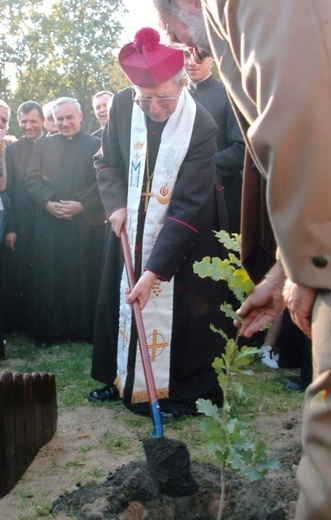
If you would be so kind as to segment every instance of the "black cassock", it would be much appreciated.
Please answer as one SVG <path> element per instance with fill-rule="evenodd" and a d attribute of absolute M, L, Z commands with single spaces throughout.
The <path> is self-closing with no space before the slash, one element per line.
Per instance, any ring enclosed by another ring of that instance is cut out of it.
<path fill-rule="evenodd" d="M 27 192 L 25 184 L 28 165 L 35 142 L 23 137 L 16 142 L 8 146 L 6 150 L 7 182 L 6 194 L 8 198 L 9 204 L 6 216 L 6 222 L 5 233 L 16 233 L 17 237 L 14 250 L 2 245 L 2 287 L 4 332 L 26 332 L 28 296 L 31 285 L 31 248 L 33 241 L 33 234 L 35 206 Z"/>
<path fill-rule="evenodd" d="M 228 212 L 229 220 L 229 229 L 231 233 L 240 233 L 241 198 L 242 184 L 242 174 L 245 148 L 244 144 L 243 137 L 233 111 L 225 88 L 221 81 L 210 75 L 207 79 L 203 80 L 190 90 L 192 97 L 203 105 L 213 117 L 218 127 L 217 142 L 217 148 L 215 159 L 217 170 L 224 184 L 224 194 Z"/>
<path fill-rule="evenodd" d="M 224 327 L 224 320 L 219 309 L 220 305 L 226 298 L 226 287 L 209 279 L 200 279 L 193 271 L 193 262 L 207 256 L 223 256 L 223 250 L 212 231 L 227 228 L 227 218 L 222 188 L 217 183 L 213 154 L 215 147 L 216 125 L 206 110 L 198 105 L 188 153 L 180 168 L 166 219 L 146 266 L 142 266 L 159 275 L 160 279 L 167 281 L 174 277 L 174 301 L 170 369 L 169 399 L 160 399 L 161 411 L 196 412 L 195 400 L 200 397 L 209 398 L 221 405 L 222 398 L 214 370 L 211 365 L 215 357 L 223 352 L 224 344 L 221 336 L 210 330 L 210 323 Z M 108 227 L 105 248 L 104 265 L 96 318 L 92 367 L 92 378 L 111 385 L 115 380 L 117 372 L 117 352 L 119 305 L 119 285 L 123 266 L 119 240 Z M 127 203 L 127 183 L 129 168 L 129 152 L 132 105 L 130 88 L 115 95 L 110 121 L 105 128 L 102 140 L 102 147 L 97 155 L 96 164 L 99 188 L 107 216 Z M 131 399 L 136 351 L 136 335 L 132 330 L 127 371 L 128 375 L 124 392 L 124 404 L 136 411 L 149 411 L 148 403 L 131 404 Z M 147 118 L 147 129 L 149 164 L 152 169 L 155 162 L 164 123 L 155 124 Z M 139 258 L 141 242 L 139 227 L 136 242 L 136 265 L 140 266 Z M 145 204 L 140 204 L 139 219 L 143 221 L 141 213 Z M 211 186 L 206 197 L 205 183 Z M 183 225 L 184 218 L 190 225 Z M 198 228 L 198 233 L 193 231 L 193 227 Z"/>
<path fill-rule="evenodd" d="M 48 137 L 35 144 L 28 169 L 26 187 L 36 206 L 32 263 L 32 289 L 29 307 L 30 311 L 30 331 L 33 335 L 45 338 L 57 336 L 66 336 L 92 339 L 96 303 L 100 280 L 104 227 L 104 215 L 96 182 L 92 156 L 99 150 L 100 140 L 79 131 L 71 140 L 59 134 Z M 68 221 L 54 217 L 44 207 L 49 200 L 53 201 L 68 200 L 81 201 L 85 210 Z"/>

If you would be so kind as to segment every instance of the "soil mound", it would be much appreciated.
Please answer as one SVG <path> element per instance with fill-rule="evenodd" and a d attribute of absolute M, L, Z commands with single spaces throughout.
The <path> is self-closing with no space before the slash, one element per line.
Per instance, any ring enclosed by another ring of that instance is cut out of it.
<path fill-rule="evenodd" d="M 82 487 L 69 494 L 62 495 L 53 503 L 52 510 L 58 519 L 74 517 L 78 520 L 216 520 L 219 505 L 220 489 L 220 471 L 214 467 L 192 462 L 191 472 L 194 479 L 199 485 L 198 491 L 190 496 L 171 497 L 161 493 L 145 462 L 132 462 L 121 467 L 108 477 L 102 484 Z M 227 474 L 227 510 L 223 516 L 224 520 L 293 520 L 298 491 L 295 479 L 295 471 L 301 455 L 301 446 L 293 443 L 284 450 L 271 453 L 272 457 L 280 460 L 281 468 L 273 471 L 264 479 L 252 482 L 231 473 Z"/>

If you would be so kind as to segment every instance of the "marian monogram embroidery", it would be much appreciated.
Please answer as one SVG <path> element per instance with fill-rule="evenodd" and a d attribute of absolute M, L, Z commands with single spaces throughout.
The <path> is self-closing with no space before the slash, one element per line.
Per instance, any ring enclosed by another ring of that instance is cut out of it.
<path fill-rule="evenodd" d="M 143 148 L 143 143 L 139 141 L 137 141 L 137 142 L 133 144 L 134 149 L 138 151 L 133 155 L 133 160 L 131 160 L 130 171 L 130 186 L 133 187 L 139 187 L 140 177 L 142 173 L 142 156 L 139 151 Z"/>

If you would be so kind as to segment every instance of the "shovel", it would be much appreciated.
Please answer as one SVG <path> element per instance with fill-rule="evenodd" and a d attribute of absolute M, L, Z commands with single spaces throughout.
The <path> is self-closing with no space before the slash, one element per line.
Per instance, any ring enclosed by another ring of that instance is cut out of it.
<path fill-rule="evenodd" d="M 149 399 L 151 416 L 153 424 L 153 431 L 151 436 L 158 438 L 163 437 L 163 429 L 160 408 L 157 398 L 154 378 L 151 365 L 144 326 L 140 306 L 138 300 L 135 300 L 132 305 L 137 332 L 144 373 Z M 132 263 L 127 234 L 125 228 L 122 227 L 120 236 L 122 249 L 130 293 L 132 291 L 136 283 Z"/>
<path fill-rule="evenodd" d="M 154 378 L 149 355 L 145 331 L 140 308 L 138 300 L 135 300 L 132 305 L 134 318 L 137 330 L 138 340 L 149 400 L 151 416 L 153 424 L 153 431 L 150 439 L 143 439 L 143 445 L 146 457 L 147 466 L 158 487 L 159 491 L 170 496 L 186 496 L 191 495 L 197 492 L 199 488 L 198 484 L 193 478 L 190 471 L 190 456 L 186 445 L 179 441 L 167 439 L 163 436 L 163 429 L 160 408 L 157 398 Z M 126 231 L 123 225 L 120 234 L 120 239 L 130 292 L 134 287 L 136 282 L 132 264 L 131 254 Z"/>

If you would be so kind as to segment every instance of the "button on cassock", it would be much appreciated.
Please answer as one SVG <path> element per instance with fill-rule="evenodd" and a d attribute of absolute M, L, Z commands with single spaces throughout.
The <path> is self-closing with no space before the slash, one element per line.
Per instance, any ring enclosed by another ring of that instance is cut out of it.
<path fill-rule="evenodd" d="M 328 262 L 326 258 L 320 256 L 316 256 L 312 258 L 313 265 L 319 268 L 322 268 L 327 266 Z"/>

